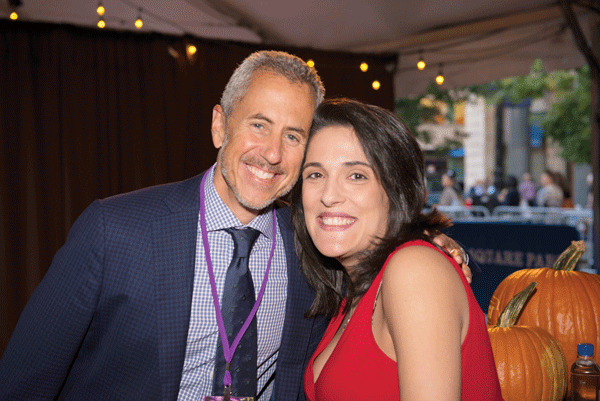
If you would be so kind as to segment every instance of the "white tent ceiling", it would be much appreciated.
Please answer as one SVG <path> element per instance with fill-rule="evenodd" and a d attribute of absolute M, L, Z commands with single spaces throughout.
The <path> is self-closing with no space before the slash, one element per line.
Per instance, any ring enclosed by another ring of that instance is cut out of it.
<path fill-rule="evenodd" d="M 104 17 L 108 29 L 135 30 L 133 23 L 140 13 L 144 22 L 141 31 L 258 43 L 343 51 L 390 53 L 398 55 L 395 85 L 396 97 L 421 92 L 438 71 L 442 62 L 447 88 L 485 82 L 509 76 L 526 74 L 535 58 L 541 58 L 547 70 L 579 66 L 585 64 L 559 6 L 554 2 L 546 0 L 479 0 L 459 1 L 429 0 L 414 1 L 382 0 L 152 0 L 101 0 L 107 12 Z M 22 2 L 18 9 L 20 20 L 61 23 L 92 27 L 98 23 L 97 0 L 0 0 L 0 18 L 8 18 L 11 2 Z M 583 6 L 573 6 L 583 29 L 587 33 L 587 20 L 593 11 Z M 421 52 L 428 66 L 423 72 L 414 68 Z"/>

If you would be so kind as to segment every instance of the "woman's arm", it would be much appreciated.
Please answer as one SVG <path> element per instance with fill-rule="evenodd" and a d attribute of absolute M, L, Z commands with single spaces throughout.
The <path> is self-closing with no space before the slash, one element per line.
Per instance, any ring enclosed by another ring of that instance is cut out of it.
<path fill-rule="evenodd" d="M 462 281 L 453 266 L 436 250 L 421 246 L 411 246 L 398 251 L 391 259 L 384 274 L 380 295 L 384 326 L 388 330 L 398 366 L 401 401 L 442 400 L 456 401 L 460 399 L 461 379 L 461 345 L 468 328 L 468 302 Z"/>

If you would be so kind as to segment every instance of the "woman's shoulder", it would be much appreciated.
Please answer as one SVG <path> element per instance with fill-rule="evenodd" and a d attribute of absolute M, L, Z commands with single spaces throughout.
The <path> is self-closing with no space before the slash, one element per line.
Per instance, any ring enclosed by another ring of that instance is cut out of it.
<path fill-rule="evenodd" d="M 414 240 L 401 245 L 392 253 L 388 259 L 383 276 L 384 286 L 386 282 L 392 285 L 394 289 L 416 286 L 421 289 L 426 290 L 432 287 L 448 286 L 448 289 L 462 287 L 462 282 L 453 265 L 440 249 L 428 242 L 421 240 Z"/>
<path fill-rule="evenodd" d="M 415 257 L 417 263 L 421 257 L 433 257 L 437 255 L 445 260 L 444 251 L 440 249 L 438 245 L 421 239 L 414 239 L 400 244 L 388 258 L 388 263 L 396 263 L 400 260 L 412 261 Z"/>

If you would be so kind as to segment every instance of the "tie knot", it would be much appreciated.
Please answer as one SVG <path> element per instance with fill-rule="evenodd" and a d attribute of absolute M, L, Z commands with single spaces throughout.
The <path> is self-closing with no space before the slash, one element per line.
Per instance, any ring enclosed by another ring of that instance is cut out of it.
<path fill-rule="evenodd" d="M 233 258 L 248 257 L 250 253 L 252 247 L 254 243 L 258 237 L 260 233 L 259 231 L 252 228 L 238 229 L 232 228 L 224 229 L 232 236 L 234 243 L 234 247 Z"/>

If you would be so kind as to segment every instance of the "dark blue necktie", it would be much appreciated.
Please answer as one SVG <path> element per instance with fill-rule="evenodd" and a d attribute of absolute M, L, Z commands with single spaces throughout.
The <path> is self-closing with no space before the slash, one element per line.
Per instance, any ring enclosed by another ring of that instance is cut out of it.
<path fill-rule="evenodd" d="M 233 257 L 226 275 L 221 306 L 224 323 L 230 346 L 253 308 L 255 301 L 254 287 L 251 274 L 248 267 L 250 251 L 260 232 L 251 228 L 241 230 L 230 228 L 225 230 L 233 237 L 234 243 Z M 233 356 L 230 369 L 232 380 L 231 390 L 233 396 L 256 396 L 257 390 L 257 325 L 255 316 L 241 340 Z M 219 339 L 217 343 L 213 389 L 215 395 L 223 395 L 224 386 L 223 382 L 226 366 L 222 345 Z"/>

